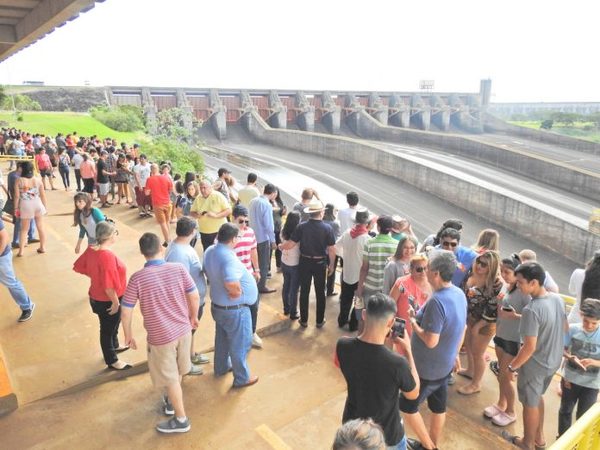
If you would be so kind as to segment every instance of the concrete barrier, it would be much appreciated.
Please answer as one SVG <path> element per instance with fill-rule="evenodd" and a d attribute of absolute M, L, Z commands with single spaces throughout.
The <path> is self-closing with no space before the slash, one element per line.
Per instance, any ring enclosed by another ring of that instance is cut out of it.
<path fill-rule="evenodd" d="M 579 264 L 584 264 L 600 246 L 600 237 L 589 232 L 585 221 L 499 187 L 464 174 L 440 164 L 422 159 L 415 155 L 398 155 L 352 138 L 332 136 L 293 130 L 276 130 L 269 127 L 256 112 L 252 111 L 242 117 L 242 123 L 248 132 L 261 141 L 273 145 L 310 153 L 355 164 L 401 180 L 488 220 L 510 229 L 540 245 L 556 252 Z"/>
<path fill-rule="evenodd" d="M 366 113 L 361 111 L 356 124 L 356 131 L 359 136 L 369 139 L 382 140 L 401 144 L 433 148 L 486 163 L 492 166 L 511 171 L 545 183 L 592 199 L 600 198 L 600 174 L 519 150 L 502 147 L 480 141 L 476 137 L 469 137 L 445 133 L 427 132 L 382 125 Z"/>
<path fill-rule="evenodd" d="M 488 113 L 486 113 L 484 126 L 487 131 L 493 132 L 504 133 L 548 144 L 560 146 L 596 155 L 600 155 L 600 144 L 593 142 L 568 136 L 560 135 L 549 131 L 532 129 L 508 123 Z"/>
<path fill-rule="evenodd" d="M 0 349 L 0 417 L 10 413 L 18 408 L 18 402 L 17 397 L 13 391 L 8 372 Z"/>

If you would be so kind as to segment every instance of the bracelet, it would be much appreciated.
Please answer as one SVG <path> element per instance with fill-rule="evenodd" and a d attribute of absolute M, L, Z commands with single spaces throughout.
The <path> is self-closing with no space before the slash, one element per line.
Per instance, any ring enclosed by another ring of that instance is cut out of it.
<path fill-rule="evenodd" d="M 518 369 L 513 368 L 511 364 L 508 365 L 508 370 L 512 373 L 517 373 L 518 371 Z"/>

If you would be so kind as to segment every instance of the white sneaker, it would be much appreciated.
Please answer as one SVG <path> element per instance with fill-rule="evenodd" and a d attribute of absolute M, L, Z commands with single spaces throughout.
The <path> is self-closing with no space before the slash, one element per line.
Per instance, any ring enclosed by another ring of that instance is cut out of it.
<path fill-rule="evenodd" d="M 262 340 L 258 335 L 259 334 L 254 333 L 252 339 L 252 346 L 256 348 L 262 348 L 263 345 Z"/>

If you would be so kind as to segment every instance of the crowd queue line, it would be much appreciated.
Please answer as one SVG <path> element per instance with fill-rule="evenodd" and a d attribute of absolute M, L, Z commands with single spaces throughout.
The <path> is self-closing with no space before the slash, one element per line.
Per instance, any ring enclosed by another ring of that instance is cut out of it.
<path fill-rule="evenodd" d="M 90 278 L 90 305 L 100 322 L 100 344 L 106 365 L 113 371 L 132 368 L 118 356 L 137 345 L 131 329 L 132 309 L 139 303 L 147 334 L 149 372 L 155 387 L 163 390 L 162 410 L 170 418 L 156 426 L 163 433 L 186 432 L 191 428 L 182 402 L 181 376 L 203 374 L 202 365 L 210 362 L 207 356 L 194 351 L 193 336 L 203 315 L 207 293 L 215 328 L 214 374 L 221 377 L 232 371 L 234 388 L 248 387 L 259 381 L 247 364 L 249 348 L 263 346 L 256 327 L 260 295 L 276 292 L 268 286 L 274 252 L 275 271 L 283 273 L 282 312 L 305 329 L 309 324 L 309 296 L 312 285 L 316 299 L 316 328 L 325 326 L 326 297 L 336 296 L 336 266 L 341 265 L 338 325 L 358 335 L 337 341 L 336 361 L 348 385 L 348 397 L 333 449 L 365 448 L 434 449 L 441 440 L 449 386 L 456 382 L 455 374 L 468 380 L 456 390 L 463 395 L 475 395 L 481 390 L 488 343 L 494 341 L 497 360 L 488 363 L 498 378 L 498 401 L 483 410 L 483 414 L 501 428 L 517 421 L 516 398 L 522 403 L 523 438 L 503 431 L 503 437 L 521 449 L 545 448 L 543 396 L 554 373 L 560 368 L 562 398 L 558 416 L 559 436 L 570 427 L 574 408 L 578 419 L 597 399 L 600 377 L 600 252 L 572 275 L 569 290 L 578 299 L 567 317 L 556 283 L 528 248 L 512 255 L 500 256 L 500 235 L 495 229 L 482 230 L 477 243 L 470 248 L 461 244 L 462 221 L 447 219 L 437 232 L 419 241 L 408 219 L 397 215 L 375 216 L 360 205 L 357 192 L 347 192 L 345 209 L 323 203 L 314 189 L 306 188 L 288 212 L 275 185 L 267 184 L 259 191 L 256 174 L 248 173 L 246 185 L 239 187 L 227 168 L 220 168 L 215 183 L 191 173 L 172 176 L 169 162 L 151 163 L 138 146 L 93 137 L 32 135 L 15 129 L 2 129 L 0 153 L 18 156 L 33 155 L 41 176 L 35 176 L 32 163 L 24 160 L 10 167 L 6 184 L 0 173 L 0 209 L 13 219 L 12 241 L 0 218 L 0 278 L 21 310 L 20 323 L 31 319 L 35 306 L 13 271 L 12 247 L 22 256 L 27 244 L 39 243 L 38 254 L 46 253 L 43 217 L 47 212 L 46 189 L 55 190 L 57 168 L 65 190 L 71 190 L 71 168 L 75 176 L 73 224 L 78 229 L 73 270 Z M 127 267 L 111 249 L 119 234 L 116 224 L 106 216 L 106 209 L 118 204 L 137 210 L 140 218 L 155 217 L 162 234 L 144 233 L 138 243 L 146 262 L 144 268 L 127 278 Z M 428 427 L 420 416 L 419 405 L 426 400 L 432 414 Z M 406 439 L 401 415 L 417 438 Z M 458 353 L 466 353 L 467 366 L 462 368 Z M 118 342 L 119 324 L 124 331 L 124 342 Z M 200 240 L 202 258 L 194 248 Z"/>

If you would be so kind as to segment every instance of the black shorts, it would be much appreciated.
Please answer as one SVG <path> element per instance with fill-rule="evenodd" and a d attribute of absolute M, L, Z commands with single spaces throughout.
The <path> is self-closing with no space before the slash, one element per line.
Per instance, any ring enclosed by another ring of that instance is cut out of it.
<path fill-rule="evenodd" d="M 420 379 L 420 392 L 418 398 L 414 400 L 409 400 L 402 396 L 400 397 L 399 406 L 400 410 L 404 413 L 413 414 L 418 412 L 419 406 L 426 398 L 428 405 L 430 411 L 435 414 L 442 414 L 446 412 L 448 388 L 448 381 L 449 375 L 437 380 L 428 380 Z"/>
<path fill-rule="evenodd" d="M 45 170 L 40 170 L 40 175 L 42 178 L 45 177 L 52 177 L 53 173 L 52 174 L 52 169 L 43 169 Z"/>
<path fill-rule="evenodd" d="M 512 356 L 516 356 L 519 350 L 520 346 L 518 342 L 506 340 L 497 336 L 496 335 L 493 339 L 495 345 L 500 348 L 506 353 Z"/>

